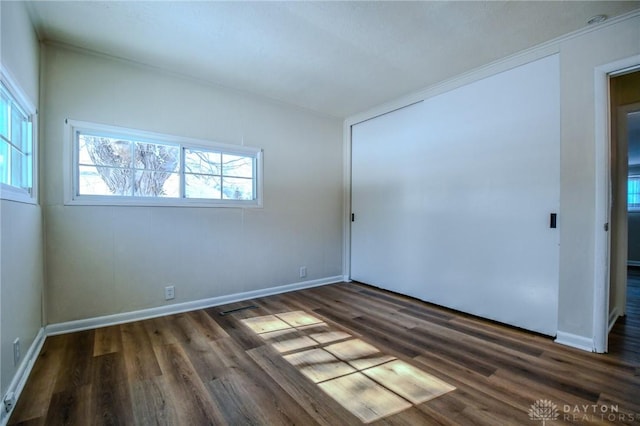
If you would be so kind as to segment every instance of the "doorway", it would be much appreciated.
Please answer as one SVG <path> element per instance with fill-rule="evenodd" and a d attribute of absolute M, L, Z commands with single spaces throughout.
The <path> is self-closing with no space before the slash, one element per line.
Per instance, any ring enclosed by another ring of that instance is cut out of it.
<path fill-rule="evenodd" d="M 624 315 L 636 315 L 638 300 L 635 296 L 635 288 L 640 276 L 640 70 L 612 77 L 610 81 L 611 142 L 610 146 L 611 162 L 611 219 L 609 310 L 609 352 L 625 351 L 628 346 L 625 342 L 633 339 L 634 328 L 627 327 L 628 322 L 635 324 L 640 318 L 629 318 Z M 631 297 L 627 297 L 628 292 L 632 292 Z"/>

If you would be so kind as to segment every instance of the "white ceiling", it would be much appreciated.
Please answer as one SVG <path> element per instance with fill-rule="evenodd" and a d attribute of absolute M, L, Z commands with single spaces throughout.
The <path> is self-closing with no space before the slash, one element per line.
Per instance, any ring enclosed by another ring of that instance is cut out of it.
<path fill-rule="evenodd" d="M 387 101 L 421 89 L 524 49 L 584 27 L 589 17 L 598 14 L 616 16 L 640 7 L 640 1 L 500 1 L 444 2 L 436 1 L 402 2 L 355 1 L 343 2 L 252 2 L 174 1 L 158 2 L 136 1 L 111 2 L 93 1 L 30 1 L 29 9 L 35 28 L 42 40 L 59 42 L 150 65 L 229 87 L 276 99 L 327 114 L 343 118 Z"/>

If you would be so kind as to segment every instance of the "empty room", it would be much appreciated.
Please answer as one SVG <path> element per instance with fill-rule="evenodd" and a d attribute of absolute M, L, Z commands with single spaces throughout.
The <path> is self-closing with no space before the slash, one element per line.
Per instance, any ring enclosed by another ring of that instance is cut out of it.
<path fill-rule="evenodd" d="M 12 1 L 0 1 L 1 34 L 0 179 L 0 425 L 290 425 L 417 425 L 636 424 L 640 422 L 640 185 L 640 1 Z"/>

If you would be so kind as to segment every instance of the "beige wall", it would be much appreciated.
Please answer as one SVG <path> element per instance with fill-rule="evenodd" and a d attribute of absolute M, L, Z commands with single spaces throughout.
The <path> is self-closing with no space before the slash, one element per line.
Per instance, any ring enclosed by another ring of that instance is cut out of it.
<path fill-rule="evenodd" d="M 2 200 L 0 204 L 0 302 L 1 306 L 0 331 L 0 394 L 4 395 L 17 370 L 13 360 L 13 348 L 12 343 L 17 337 L 21 340 L 22 360 L 42 325 L 41 308 L 43 281 L 42 219 L 40 206 Z M 9 71 L 34 105 L 38 105 L 39 89 L 39 44 L 25 9 L 24 2 L 4 2 L 0 3 L 1 35 L 1 57 L 3 66 Z"/>
<path fill-rule="evenodd" d="M 640 54 L 640 16 L 612 25 L 606 25 L 597 30 L 566 40 L 559 44 L 561 59 L 561 171 L 560 258 L 559 330 L 574 335 L 591 339 L 595 335 L 593 314 L 594 310 L 594 290 L 596 285 L 601 285 L 601 278 L 596 276 L 597 266 L 595 262 L 596 238 L 595 232 L 604 232 L 603 227 L 595 225 L 596 209 L 596 152 L 595 117 L 596 106 L 595 85 L 595 68 Z"/>
<path fill-rule="evenodd" d="M 45 94 L 42 107 L 47 113 L 43 125 L 47 150 L 43 171 L 46 236 L 48 324 L 130 311 L 342 275 L 342 125 L 339 120 L 121 61 L 54 46 L 46 46 L 43 66 Z M 67 118 L 220 142 L 264 148 L 264 209 L 217 208 L 64 206 L 64 172 L 65 156 L 64 122 Z M 176 300 L 165 302 L 163 290 L 168 283 L 175 285 Z M 308 276 L 302 280 L 299 276 L 299 266 L 307 266 Z"/>

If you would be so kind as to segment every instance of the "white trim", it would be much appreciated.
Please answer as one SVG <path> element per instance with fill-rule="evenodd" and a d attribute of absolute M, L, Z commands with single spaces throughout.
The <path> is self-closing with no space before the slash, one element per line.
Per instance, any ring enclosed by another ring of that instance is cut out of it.
<path fill-rule="evenodd" d="M 345 121 L 343 125 L 343 204 L 344 208 L 343 225 L 343 277 L 345 281 L 350 281 L 351 271 L 351 226 L 352 204 L 351 192 L 352 190 L 352 180 L 351 175 L 352 171 L 351 164 L 352 159 L 351 156 L 351 125 Z"/>
<path fill-rule="evenodd" d="M 219 143 L 214 141 L 167 134 L 143 130 L 77 120 L 70 119 L 66 119 L 65 124 L 71 126 L 73 131 L 98 132 L 114 137 L 123 137 L 128 138 L 133 137 L 136 141 L 140 140 L 155 143 L 157 142 L 175 145 L 184 144 L 194 148 L 211 149 L 221 149 L 230 154 L 254 154 L 260 151 L 260 149 L 237 144 Z"/>
<path fill-rule="evenodd" d="M 594 352 L 594 342 L 591 338 L 577 335 L 570 333 L 558 331 L 555 341 L 557 343 L 590 352 Z"/>
<path fill-rule="evenodd" d="M 258 290 L 251 291 L 175 304 L 128 312 L 48 325 L 45 328 L 47 336 L 67 333 L 92 329 L 169 315 L 217 306 L 288 292 L 321 286 L 344 281 L 342 276 L 334 276 L 325 278 L 301 282 Z"/>
<path fill-rule="evenodd" d="M 614 326 L 617 320 L 621 315 L 621 314 L 618 307 L 615 307 L 609 316 L 608 321 L 608 332 L 612 331 L 611 330 Z"/>
<path fill-rule="evenodd" d="M 595 244 L 594 257 L 593 334 L 595 352 L 602 353 L 607 351 L 607 343 L 609 320 L 609 299 L 610 285 L 609 281 L 610 261 L 609 255 L 610 245 L 610 232 L 604 231 L 604 224 L 610 222 L 610 187 L 611 183 L 610 168 L 610 124 L 609 75 L 640 65 L 640 54 L 621 60 L 599 66 L 594 69 L 594 107 L 595 111 L 594 124 L 595 146 L 595 219 L 594 224 Z"/>
<path fill-rule="evenodd" d="M 0 405 L 0 426 L 5 426 L 15 406 L 15 401 L 17 401 L 21 393 L 32 370 L 36 360 L 39 355 L 45 340 L 45 328 L 40 328 L 34 340 L 26 353 L 22 362 L 15 373 L 6 393 L 3 395 L 2 402 Z M 14 404 L 9 411 L 7 411 L 4 402 L 5 398 L 9 393 L 13 393 L 14 399 Z"/>
<path fill-rule="evenodd" d="M 19 188 L 0 182 L 0 200 L 10 201 L 29 204 L 37 205 L 38 203 L 36 198 L 31 196 L 28 192 L 21 188 Z"/>

